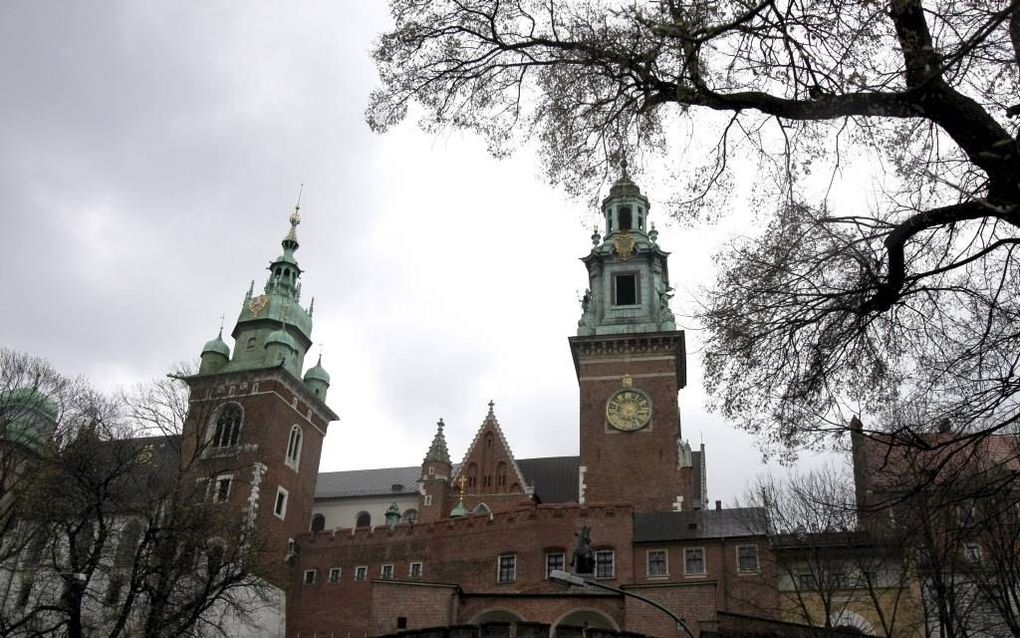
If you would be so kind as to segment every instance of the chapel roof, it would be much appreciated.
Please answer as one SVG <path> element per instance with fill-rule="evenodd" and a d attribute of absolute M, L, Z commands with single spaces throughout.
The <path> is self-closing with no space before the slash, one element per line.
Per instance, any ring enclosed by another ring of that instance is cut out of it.
<path fill-rule="evenodd" d="M 708 538 L 751 536 L 766 535 L 764 511 L 760 508 L 731 508 L 729 509 L 642 513 L 634 513 L 634 542 L 662 542 Z"/>

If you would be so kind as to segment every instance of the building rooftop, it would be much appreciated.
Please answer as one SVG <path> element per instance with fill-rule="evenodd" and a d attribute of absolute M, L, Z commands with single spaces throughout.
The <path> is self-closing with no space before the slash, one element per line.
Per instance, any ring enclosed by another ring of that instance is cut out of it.
<path fill-rule="evenodd" d="M 728 509 L 670 512 L 639 513 L 634 515 L 634 542 L 661 542 L 710 538 L 766 535 L 765 515 L 763 508 L 732 508 Z"/>

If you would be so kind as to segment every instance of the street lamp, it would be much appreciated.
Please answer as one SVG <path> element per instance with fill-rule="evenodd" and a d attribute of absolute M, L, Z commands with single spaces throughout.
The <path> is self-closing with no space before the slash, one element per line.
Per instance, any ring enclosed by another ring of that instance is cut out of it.
<path fill-rule="evenodd" d="M 549 574 L 549 579 L 558 583 L 570 586 L 590 586 L 614 592 L 627 597 L 631 597 L 642 601 L 658 609 L 675 621 L 679 629 L 683 630 L 690 638 L 695 638 L 683 619 L 666 607 L 655 601 L 635 593 L 618 588 L 599 582 L 594 579 L 566 572 L 562 570 L 552 570 Z"/>

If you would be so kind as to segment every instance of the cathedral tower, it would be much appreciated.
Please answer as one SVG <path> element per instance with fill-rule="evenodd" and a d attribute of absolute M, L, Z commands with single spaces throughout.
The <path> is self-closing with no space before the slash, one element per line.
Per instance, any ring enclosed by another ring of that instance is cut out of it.
<path fill-rule="evenodd" d="M 254 297 L 254 285 L 247 291 L 232 335 L 236 343 L 233 352 L 220 335 L 203 346 L 199 373 L 186 379 L 191 389 L 189 415 L 184 427 L 182 461 L 199 482 L 207 484 L 207 497 L 245 520 L 272 581 L 284 587 L 290 577 L 285 559 L 293 548 L 289 540 L 308 530 L 323 439 L 329 423 L 338 417 L 325 403 L 330 378 L 319 362 L 301 377 L 304 358 L 311 344 L 312 308 L 300 306 L 300 269 L 294 255 L 299 246 L 295 229 L 300 222 L 298 206 L 290 217 L 290 228 L 282 242 L 283 253 L 270 263 L 263 294 Z"/>
<path fill-rule="evenodd" d="M 589 286 L 584 296 L 577 334 L 570 342 L 580 389 L 580 450 L 579 497 L 582 502 L 629 502 L 640 512 L 682 510 L 703 506 L 703 491 L 695 486 L 691 448 L 681 437 L 678 392 L 685 384 L 684 332 L 676 330 L 675 318 L 668 306 L 671 295 L 666 252 L 657 245 L 657 232 L 649 223 L 649 201 L 630 178 L 624 162 L 622 176 L 614 184 L 602 204 L 606 236 L 594 231 L 592 251 L 583 259 L 589 274 Z"/>

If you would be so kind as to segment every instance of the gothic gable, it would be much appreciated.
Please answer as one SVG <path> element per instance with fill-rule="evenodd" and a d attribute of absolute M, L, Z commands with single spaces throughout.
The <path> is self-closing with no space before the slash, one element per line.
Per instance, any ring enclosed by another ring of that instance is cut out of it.
<path fill-rule="evenodd" d="M 493 411 L 494 404 L 490 401 L 488 413 L 476 434 L 462 462 L 454 475 L 451 487 L 456 493 L 463 489 L 464 495 L 532 494 L 532 488 L 527 484 L 499 425 Z"/>

